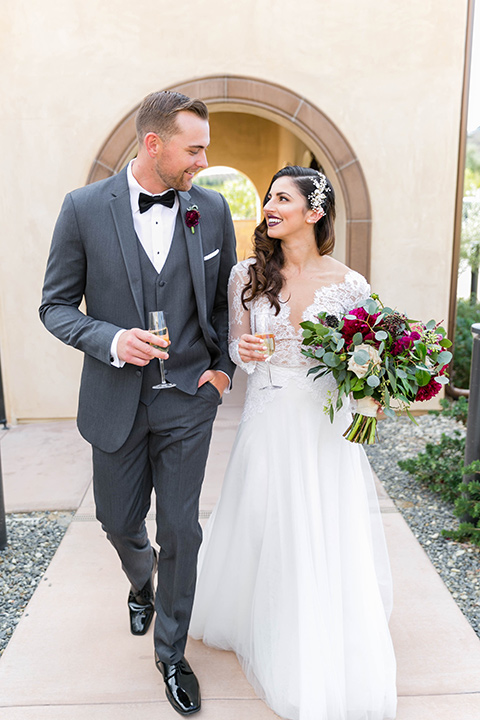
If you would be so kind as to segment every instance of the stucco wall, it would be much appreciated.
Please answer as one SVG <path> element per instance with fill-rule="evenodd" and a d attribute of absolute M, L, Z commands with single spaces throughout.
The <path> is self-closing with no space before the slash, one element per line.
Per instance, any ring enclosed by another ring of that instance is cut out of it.
<path fill-rule="evenodd" d="M 306 97 L 332 120 L 350 143 L 362 165 L 371 199 L 373 221 L 371 283 L 387 302 L 405 309 L 411 316 L 447 318 L 467 0 L 361 0 L 300 0 L 241 0 L 235 4 L 219 0 L 173 3 L 162 0 L 105 0 L 69 0 L 68 4 L 45 0 L 7 0 L 3 3 L 0 31 L 2 110 L 0 117 L 3 162 L 0 199 L 2 214 L 0 281 L 0 338 L 4 385 L 9 419 L 13 421 L 75 416 L 81 355 L 52 338 L 39 322 L 37 312 L 52 229 L 65 192 L 85 183 L 92 160 L 114 127 L 148 92 L 199 77 L 224 74 L 250 76 L 275 83 Z"/>

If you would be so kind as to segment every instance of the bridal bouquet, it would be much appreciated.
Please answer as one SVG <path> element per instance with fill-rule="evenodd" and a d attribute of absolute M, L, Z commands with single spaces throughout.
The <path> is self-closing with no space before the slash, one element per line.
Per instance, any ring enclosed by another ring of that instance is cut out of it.
<path fill-rule="evenodd" d="M 361 443 L 374 444 L 376 436 L 377 411 L 381 405 L 386 415 L 395 418 L 396 411 L 405 411 L 414 420 L 408 408 L 413 401 L 425 401 L 435 396 L 448 381 L 446 370 L 453 355 L 447 349 L 452 343 L 446 336 L 445 330 L 432 320 L 425 324 L 409 320 L 399 312 L 383 305 L 375 293 L 365 303 L 340 318 L 323 312 L 318 315 L 318 323 L 308 321 L 300 323 L 303 330 L 303 354 L 320 362 L 307 373 L 315 375 L 315 379 L 332 373 L 337 383 L 336 402 L 332 396 L 324 408 L 333 423 L 334 412 L 342 407 L 344 398 L 352 394 L 357 403 L 353 421 L 343 435 L 348 441 Z M 395 400 L 395 410 L 390 404 Z"/>

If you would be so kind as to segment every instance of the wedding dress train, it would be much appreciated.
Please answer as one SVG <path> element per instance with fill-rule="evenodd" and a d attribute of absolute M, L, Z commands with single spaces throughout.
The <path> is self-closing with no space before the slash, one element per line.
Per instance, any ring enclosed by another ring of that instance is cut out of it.
<path fill-rule="evenodd" d="M 396 717 L 395 660 L 388 624 L 392 600 L 390 569 L 373 477 L 362 447 L 346 441 L 342 436 L 352 417 L 347 407 L 337 413 L 333 425 L 322 409 L 329 393 L 336 389 L 330 378 L 314 380 L 306 375 L 311 361 L 300 354 L 301 331 L 290 325 L 288 303 L 283 303 L 275 322 L 276 351 L 271 366 L 274 383 L 283 387 L 278 390 L 261 390 L 268 383 L 265 363 L 242 363 L 237 352 L 240 334 L 251 331 L 249 316 L 240 303 L 248 260 L 235 266 L 230 281 L 230 354 L 249 375 L 244 411 L 227 470 L 220 498 L 206 527 L 199 558 L 199 572 L 190 634 L 214 647 L 234 651 L 255 690 L 279 716 L 293 720 L 382 720 Z M 350 270 L 342 283 L 317 289 L 313 304 L 304 311 L 304 319 L 312 319 L 322 310 L 339 315 L 365 301 L 370 289 L 363 277 Z M 249 311 L 269 308 L 268 302 L 260 298 Z"/>

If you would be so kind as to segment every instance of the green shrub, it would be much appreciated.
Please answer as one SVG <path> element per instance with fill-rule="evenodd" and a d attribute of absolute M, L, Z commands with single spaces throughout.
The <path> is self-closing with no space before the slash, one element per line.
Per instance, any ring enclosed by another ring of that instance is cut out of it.
<path fill-rule="evenodd" d="M 439 416 L 440 415 L 450 417 L 466 425 L 468 414 L 468 399 L 462 396 L 455 400 L 448 398 L 444 398 L 440 400 L 440 404 L 443 410 L 430 410 L 428 414 Z"/>
<path fill-rule="evenodd" d="M 461 388 L 468 388 L 470 379 L 470 371 L 472 348 L 472 341 L 471 326 L 473 323 L 480 322 L 480 303 L 472 304 L 469 300 L 461 299 L 457 302 L 456 328 L 453 349 L 453 362 L 452 381 L 455 386 Z"/>
<path fill-rule="evenodd" d="M 465 438 L 460 436 L 459 431 L 455 431 L 453 437 L 442 434 L 440 442 L 435 445 L 428 443 L 424 452 L 419 453 L 416 457 L 398 461 L 399 468 L 408 472 L 420 483 L 437 493 L 446 501 L 452 504 L 454 514 L 461 520 L 457 529 L 442 530 L 442 536 L 462 542 L 468 541 L 480 547 L 480 459 L 464 468 L 465 444 Z M 463 482 L 465 476 L 470 476 L 470 482 Z"/>
<path fill-rule="evenodd" d="M 455 431 L 453 437 L 442 434 L 440 442 L 436 444 L 427 444 L 424 452 L 419 453 L 416 457 L 398 461 L 399 467 L 414 476 L 419 482 L 440 494 L 443 499 L 453 504 L 458 496 L 458 487 L 462 479 L 462 470 L 464 463 L 465 439 L 461 437 L 459 431 Z"/>
<path fill-rule="evenodd" d="M 471 476 L 470 482 L 460 483 L 458 490 L 458 496 L 455 502 L 455 515 L 461 519 L 457 530 L 442 530 L 442 536 L 462 542 L 469 541 L 480 547 L 480 484 L 479 480 L 480 476 L 480 461 L 476 460 L 468 466 L 462 468 L 462 473 L 467 476 Z"/>

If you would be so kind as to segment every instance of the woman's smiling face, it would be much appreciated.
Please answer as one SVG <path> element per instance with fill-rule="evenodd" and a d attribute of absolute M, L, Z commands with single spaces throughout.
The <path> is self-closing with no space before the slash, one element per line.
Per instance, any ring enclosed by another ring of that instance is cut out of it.
<path fill-rule="evenodd" d="M 267 233 L 269 237 L 285 239 L 305 232 L 306 226 L 313 227 L 315 220 L 316 213 L 307 207 L 305 197 L 300 193 L 294 180 L 288 177 L 279 177 L 272 185 L 268 194 L 266 203 L 263 208 L 264 216 L 268 228 Z"/>

